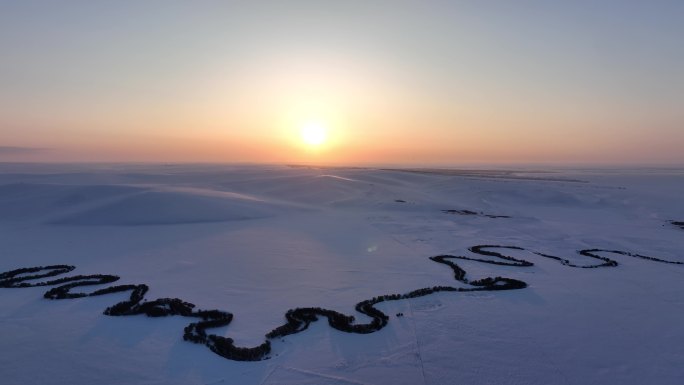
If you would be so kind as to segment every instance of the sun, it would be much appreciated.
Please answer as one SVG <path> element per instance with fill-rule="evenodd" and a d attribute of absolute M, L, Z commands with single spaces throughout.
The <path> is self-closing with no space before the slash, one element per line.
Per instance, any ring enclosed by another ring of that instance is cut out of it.
<path fill-rule="evenodd" d="M 326 126 L 319 122 L 310 122 L 302 125 L 300 132 L 300 136 L 303 142 L 308 145 L 313 147 L 317 147 L 321 145 L 326 141 L 327 137 L 327 131 Z"/>

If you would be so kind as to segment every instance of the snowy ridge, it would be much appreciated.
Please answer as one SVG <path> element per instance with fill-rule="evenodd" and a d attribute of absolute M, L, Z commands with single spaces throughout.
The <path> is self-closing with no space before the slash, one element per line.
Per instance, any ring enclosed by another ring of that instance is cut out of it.
<path fill-rule="evenodd" d="M 0 218 L 7 219 L 22 218 L 22 220 L 33 218 L 60 225 L 168 225 L 190 223 L 216 222 L 264 218 L 300 208 L 257 198 L 246 194 L 189 187 L 133 185 L 97 185 L 87 186 L 56 184 L 22 184 L 0 185 Z"/>

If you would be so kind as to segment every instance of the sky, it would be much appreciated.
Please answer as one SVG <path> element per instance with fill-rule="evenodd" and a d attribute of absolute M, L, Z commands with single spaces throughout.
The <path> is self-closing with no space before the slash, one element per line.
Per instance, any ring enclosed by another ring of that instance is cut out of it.
<path fill-rule="evenodd" d="M 272 1 L 62 1 L 0 0 L 0 161 L 117 162 L 210 162 L 437 165 L 494 164 L 684 164 L 684 1 Z M 300 134 L 313 126 L 326 139 L 313 142 Z"/>

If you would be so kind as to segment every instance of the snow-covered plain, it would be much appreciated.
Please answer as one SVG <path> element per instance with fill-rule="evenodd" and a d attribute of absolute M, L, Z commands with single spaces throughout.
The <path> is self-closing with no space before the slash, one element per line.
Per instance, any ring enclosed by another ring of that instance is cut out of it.
<path fill-rule="evenodd" d="M 283 323 L 287 309 L 317 306 L 356 316 L 358 323 L 369 319 L 353 310 L 357 302 L 377 296 L 439 285 L 462 286 L 449 268 L 428 258 L 445 254 L 484 258 L 467 250 L 474 245 L 508 245 L 562 257 L 580 266 L 597 262 L 576 253 L 582 249 L 613 249 L 684 263 L 684 230 L 669 221 L 684 221 L 684 171 L 676 169 L 604 170 L 559 170 L 544 172 L 415 172 L 375 169 L 205 165 L 58 165 L 0 164 L 0 272 L 25 267 L 60 264 L 77 266 L 71 274 L 113 274 L 122 277 L 116 284 L 148 284 L 147 300 L 175 296 L 205 309 L 223 309 L 236 316 L 230 325 L 209 332 L 232 337 L 239 346 L 256 346 L 264 341 L 264 334 Z M 391 317 L 386 327 L 372 334 L 351 334 L 332 329 L 323 318 L 304 331 L 273 342 L 270 359 L 256 362 L 234 362 L 215 354 L 203 345 L 183 341 L 183 328 L 194 320 L 183 317 L 104 316 L 103 309 L 127 298 L 127 293 L 51 301 L 43 298 L 46 287 L 0 289 L 0 384 L 445 384 L 681 384 L 684 377 L 684 266 L 607 253 L 600 254 L 619 262 L 619 267 L 573 268 L 524 250 L 500 250 L 503 254 L 535 263 L 530 267 L 499 266 L 472 261 L 456 260 L 472 279 L 500 276 L 526 281 L 528 287 L 522 290 L 436 293 L 424 297 L 381 303 L 376 307 Z"/>

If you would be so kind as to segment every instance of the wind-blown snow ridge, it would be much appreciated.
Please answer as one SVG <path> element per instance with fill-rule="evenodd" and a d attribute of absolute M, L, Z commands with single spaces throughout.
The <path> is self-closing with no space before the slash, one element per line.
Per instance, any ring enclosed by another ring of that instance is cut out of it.
<path fill-rule="evenodd" d="M 13 183 L 0 186 L 0 221 L 34 221 L 55 225 L 88 226 L 97 225 L 118 226 L 167 225 L 197 223 L 226 222 L 274 217 L 280 214 L 301 211 L 301 207 L 292 204 L 271 199 L 264 199 L 245 193 L 185 186 L 169 186 L 149 184 L 125 184 L 109 185 L 105 184 L 81 185 L 37 183 Z"/>
<path fill-rule="evenodd" d="M 218 195 L 198 194 L 193 190 L 185 190 L 157 191 L 153 190 L 145 191 L 111 202 L 52 221 L 53 224 L 76 225 L 155 225 L 231 221 L 271 217 L 276 210 L 276 206 L 250 199 L 228 195 L 224 196 Z"/>
<path fill-rule="evenodd" d="M 240 361 L 256 361 L 268 359 L 271 351 L 271 340 L 304 331 L 321 316 L 328 318 L 328 324 L 335 329 L 349 333 L 366 334 L 376 332 L 387 325 L 389 317 L 373 305 L 378 303 L 425 296 L 438 292 L 461 292 L 515 290 L 527 287 L 527 283 L 520 280 L 496 276 L 471 281 L 466 278 L 466 271 L 453 261 L 458 259 L 498 265 L 525 267 L 534 266 L 531 262 L 486 249 L 528 250 L 518 246 L 479 245 L 468 248 L 475 254 L 500 259 L 492 260 L 451 255 L 441 255 L 430 257 L 432 261 L 449 266 L 454 274 L 454 279 L 471 287 L 434 286 L 417 289 L 403 294 L 382 295 L 356 303 L 355 310 L 370 317 L 372 321 L 365 324 L 355 323 L 355 317 L 332 310 L 316 307 L 290 309 L 285 313 L 286 323 L 267 333 L 265 342 L 255 347 L 236 347 L 233 339 L 206 333 L 207 329 L 229 325 L 233 318 L 233 313 L 221 310 L 194 310 L 195 305 L 177 298 L 162 298 L 150 301 L 143 299 L 150 287 L 144 284 L 115 285 L 89 293 L 74 293 L 70 291 L 76 287 L 108 284 L 120 280 L 119 276 L 103 274 L 66 276 L 62 278 L 37 282 L 24 282 L 66 274 L 76 268 L 71 265 L 54 265 L 22 268 L 0 273 L 0 288 L 18 288 L 59 285 L 44 293 L 45 298 L 54 300 L 87 297 L 130 291 L 130 298 L 105 309 L 104 314 L 109 316 L 144 315 L 151 317 L 178 315 L 200 319 L 184 328 L 184 340 L 205 345 L 213 352 L 228 359 Z M 530 250 L 532 254 L 558 261 L 563 265 L 578 268 L 616 267 L 618 262 L 596 253 L 610 253 L 664 263 L 682 265 L 684 262 L 666 260 L 618 250 L 596 249 L 584 249 L 577 252 L 581 255 L 599 260 L 600 264 L 576 265 L 567 259 Z"/>

